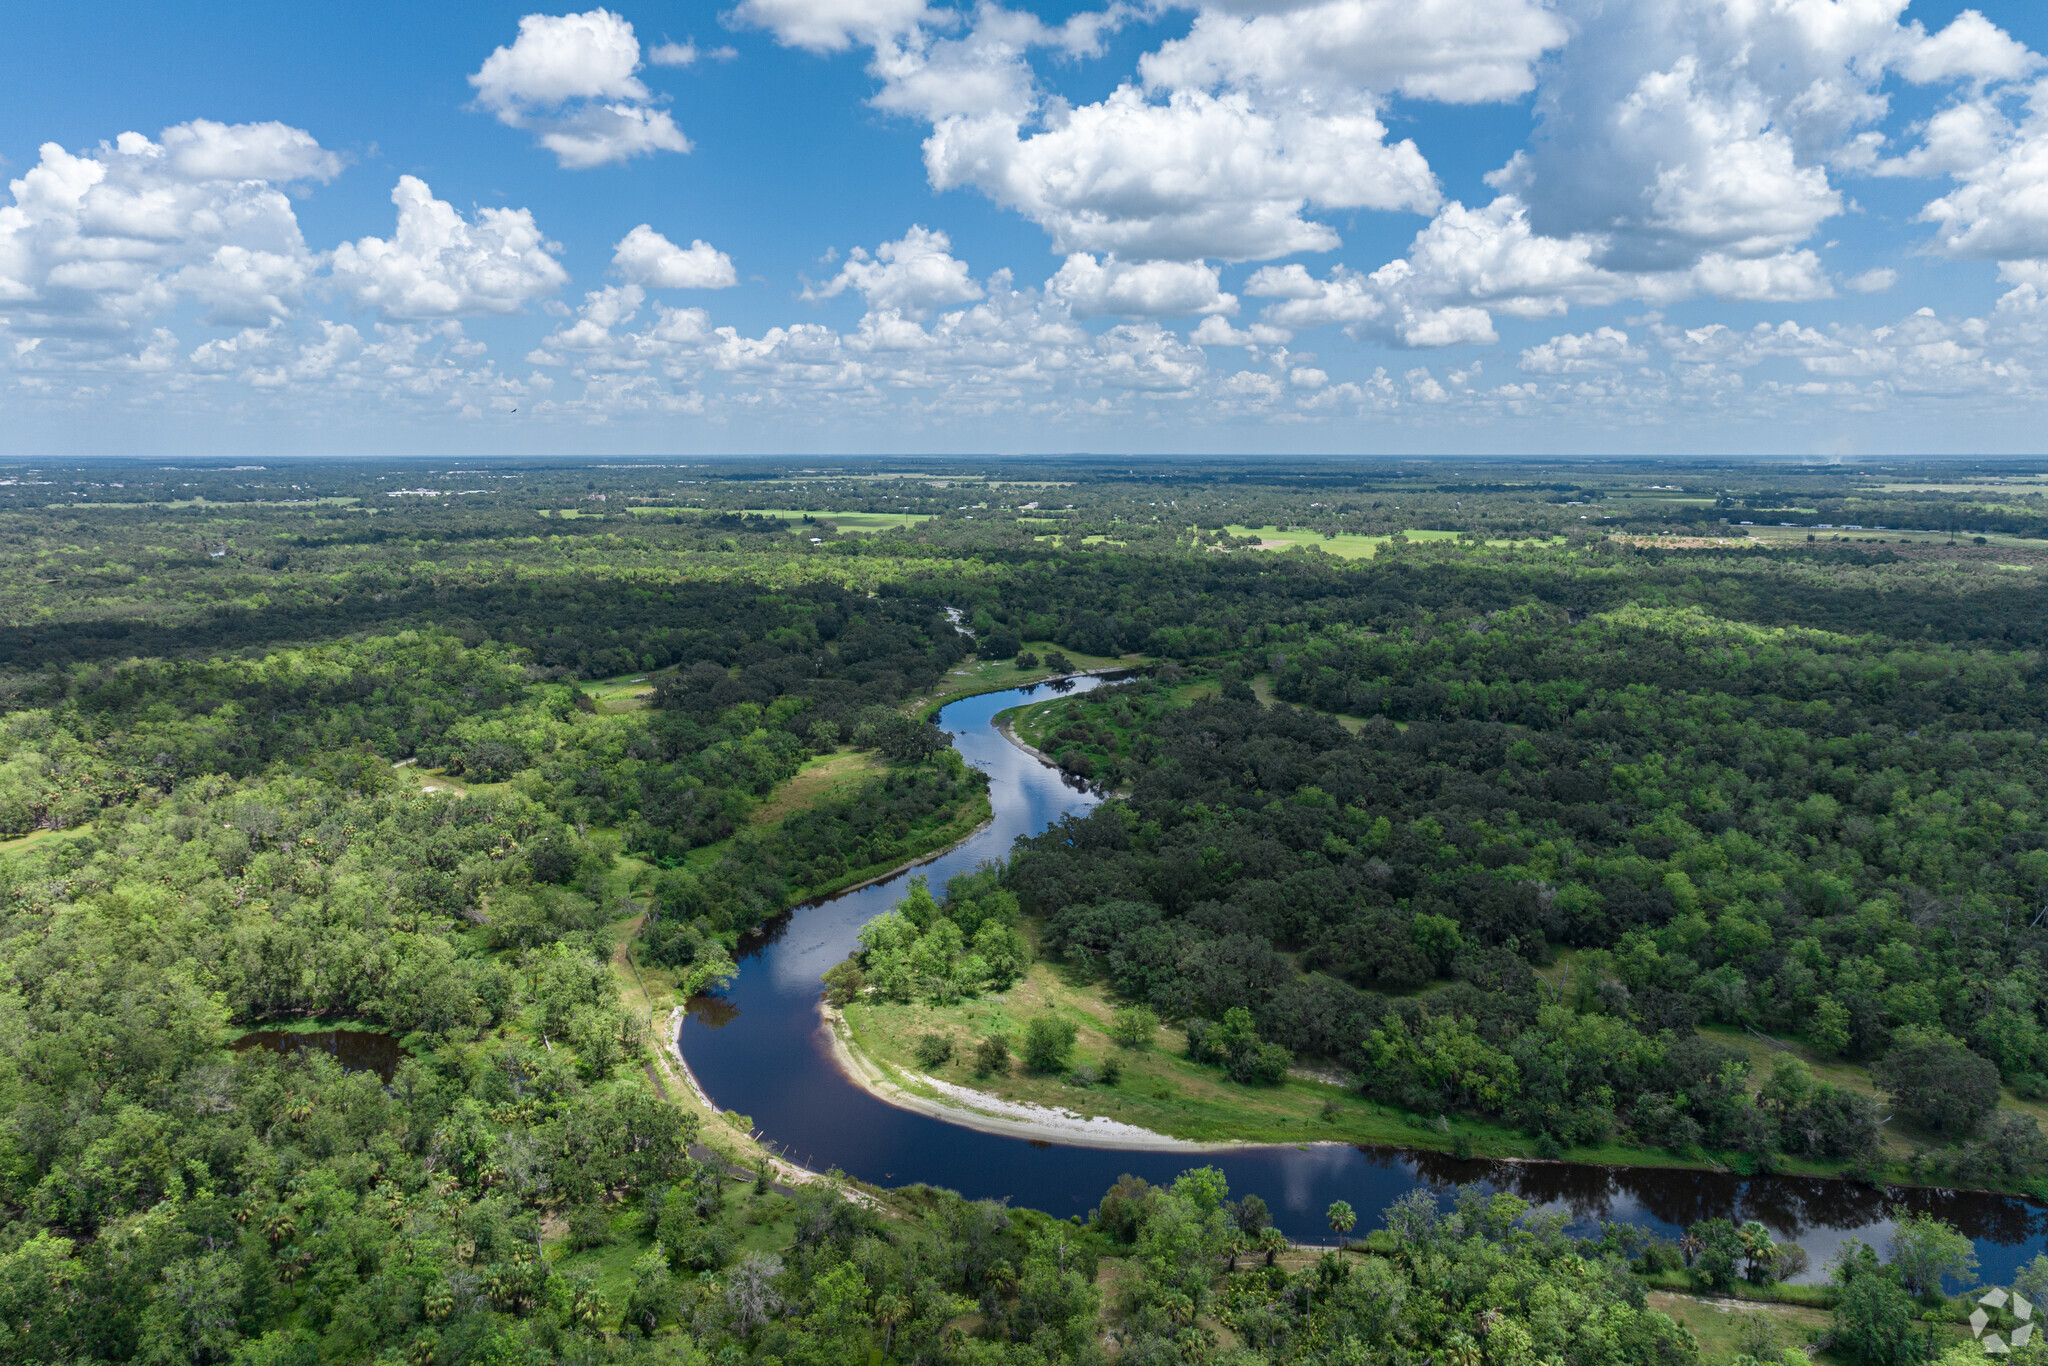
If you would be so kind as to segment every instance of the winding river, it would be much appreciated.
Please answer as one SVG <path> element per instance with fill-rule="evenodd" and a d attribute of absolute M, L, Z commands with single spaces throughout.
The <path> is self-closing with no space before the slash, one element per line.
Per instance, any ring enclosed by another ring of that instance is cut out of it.
<path fill-rule="evenodd" d="M 740 975 L 725 993 L 692 1001 L 678 1044 L 703 1089 L 719 1107 L 750 1116 L 764 1139 L 816 1171 L 834 1167 L 878 1185 L 928 1184 L 1066 1215 L 1087 1213 L 1123 1172 L 1162 1184 L 1191 1165 L 1212 1164 L 1224 1169 L 1234 1194 L 1260 1193 L 1282 1230 L 1299 1241 L 1330 1241 L 1322 1211 L 1338 1199 L 1359 1210 L 1362 1234 L 1395 1199 L 1419 1185 L 1442 1191 L 1470 1181 L 1514 1192 L 1589 1228 L 1598 1220 L 1624 1221 L 1671 1235 L 1700 1217 L 1756 1218 L 1809 1252 L 1808 1280 L 1823 1277 L 1826 1258 L 1849 1236 L 1882 1244 L 1893 1206 L 1936 1212 L 1975 1239 L 1984 1280 L 1998 1284 L 2048 1243 L 2048 1208 L 2013 1197 L 1901 1187 L 1884 1189 L 1805 1178 L 1747 1178 L 1701 1171 L 1457 1160 L 1436 1154 L 1330 1145 L 1249 1148 L 1200 1153 L 1071 1146 L 984 1133 L 889 1105 L 850 1082 L 833 1061 L 819 1015 L 820 975 L 853 948 L 859 928 L 903 896 L 908 873 L 787 914 L 742 947 Z M 971 697 L 946 706 L 938 718 L 968 763 L 990 774 L 993 821 L 972 837 L 917 869 L 938 889 L 954 874 L 1007 855 L 1015 842 L 1099 801 L 1006 740 L 991 723 L 998 712 L 1045 695 L 1029 688 Z M 1101 685 L 1085 676 L 1070 682 L 1076 692 Z"/>

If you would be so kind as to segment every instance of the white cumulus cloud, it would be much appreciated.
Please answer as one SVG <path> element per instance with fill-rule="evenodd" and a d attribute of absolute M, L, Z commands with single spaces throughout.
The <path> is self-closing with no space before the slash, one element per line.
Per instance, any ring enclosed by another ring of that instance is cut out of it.
<path fill-rule="evenodd" d="M 393 319 L 414 319 L 518 313 L 528 301 L 556 292 L 568 279 L 528 209 L 479 208 L 473 221 L 465 219 L 451 204 L 435 199 L 425 181 L 402 175 L 390 196 L 398 211 L 395 235 L 388 240 L 372 236 L 339 245 L 333 256 L 333 279 L 360 305 L 377 309 Z"/>
<path fill-rule="evenodd" d="M 629 282 L 652 288 L 725 289 L 738 284 L 736 272 L 730 257 L 698 238 L 687 248 L 679 247 L 647 224 L 636 225 L 615 247 L 613 265 Z"/>
<path fill-rule="evenodd" d="M 1202 7 L 1187 37 L 1168 42 L 1140 63 L 1148 85 L 1173 89 L 1259 86 L 1274 90 L 1369 91 L 1460 103 L 1489 102 L 1520 97 L 1534 87 L 1534 64 L 1545 51 L 1563 46 L 1569 30 L 1553 11 L 1538 0 L 1323 0 L 1304 4 L 1227 3 Z"/>
<path fill-rule="evenodd" d="M 859 43 L 876 44 L 906 33 L 930 17 L 924 0 L 743 0 L 732 12 L 737 21 L 771 30 L 782 44 L 819 52 L 839 52 Z"/>
<path fill-rule="evenodd" d="M 0 206 L 0 303 L 20 309 L 12 324 L 16 332 L 122 335 L 186 297 L 201 304 L 216 323 L 258 325 L 291 312 L 319 263 L 305 243 L 285 186 L 298 181 L 330 179 L 342 163 L 304 131 L 276 123 L 227 125 L 201 120 L 167 127 L 156 141 L 132 131 L 92 151 L 73 154 L 54 142 L 42 145 L 37 164 L 9 183 L 13 203 Z"/>
<path fill-rule="evenodd" d="M 508 126 L 534 131 L 538 142 L 566 169 L 585 169 L 659 151 L 688 152 L 691 144 L 636 74 L 641 66 L 641 48 L 631 23 L 609 10 L 595 9 L 584 13 L 563 15 L 529 14 L 520 20 L 518 36 L 510 47 L 497 47 L 469 79 L 480 105 Z"/>
<path fill-rule="evenodd" d="M 863 248 L 854 248 L 840 272 L 824 286 L 806 293 L 809 298 L 834 298 L 850 288 L 864 295 L 870 309 L 919 315 L 935 307 L 982 298 L 983 287 L 972 279 L 967 263 L 952 256 L 950 239 L 946 233 L 914 224 L 901 240 L 881 244 L 871 255 Z"/>
<path fill-rule="evenodd" d="M 1072 254 L 1045 287 L 1048 295 L 1065 303 L 1075 316 L 1169 317 L 1202 314 L 1231 314 L 1237 310 L 1236 296 L 1220 291 L 1218 271 L 1202 262 L 1122 262 L 1113 257 L 1100 261 L 1090 254 Z"/>
<path fill-rule="evenodd" d="M 1522 351 L 1519 368 L 1526 372 L 1546 374 L 1573 374 L 1607 370 L 1623 364 L 1638 364 L 1648 359 L 1648 351 L 1632 344 L 1626 332 L 1610 327 L 1602 327 L 1590 333 L 1561 335 Z"/>

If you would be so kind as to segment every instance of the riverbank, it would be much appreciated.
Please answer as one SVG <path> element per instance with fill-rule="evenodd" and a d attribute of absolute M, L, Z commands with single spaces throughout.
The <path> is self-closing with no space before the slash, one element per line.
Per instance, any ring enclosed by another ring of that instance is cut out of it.
<path fill-rule="evenodd" d="M 858 1046 L 844 1014 L 821 1001 L 819 1012 L 830 1052 L 841 1072 L 853 1083 L 884 1103 L 982 1132 L 1032 1140 L 1115 1149 L 1198 1152 L 1217 1151 L 1245 1145 L 1236 1143 L 1195 1143 L 1099 1116 L 1083 1116 L 1065 1108 L 1013 1101 L 879 1062 Z"/>

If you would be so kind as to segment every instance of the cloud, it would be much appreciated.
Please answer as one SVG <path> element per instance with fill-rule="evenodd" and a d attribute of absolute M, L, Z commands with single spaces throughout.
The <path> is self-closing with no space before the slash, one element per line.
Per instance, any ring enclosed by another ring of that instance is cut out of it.
<path fill-rule="evenodd" d="M 1147 99 L 1138 88 L 1126 85 L 1101 102 L 1066 110 L 1058 123 L 1028 135 L 1011 116 L 942 118 L 924 145 L 927 170 L 934 189 L 977 188 L 1001 206 L 1019 211 L 1048 231 L 1058 252 L 1113 252 L 1130 259 L 1256 259 L 1335 248 L 1340 240 L 1333 228 L 1305 216 L 1310 208 L 1431 211 L 1438 203 L 1438 187 L 1414 142 L 1387 143 L 1387 129 L 1371 106 L 1359 101 L 1329 111 L 1290 105 L 1270 111 L 1242 92 L 1175 91 L 1164 105 Z"/>
<path fill-rule="evenodd" d="M 1283 345 L 1292 340 L 1291 330 L 1264 323 L 1255 323 L 1244 329 L 1233 328 L 1222 316 L 1211 314 L 1190 334 L 1190 341 L 1196 345 L 1209 346 L 1264 346 Z"/>
<path fill-rule="evenodd" d="M 1065 303 L 1075 316 L 1173 317 L 1194 314 L 1233 314 L 1238 307 L 1235 296 L 1220 291 L 1217 270 L 1201 262 L 1187 263 L 1160 261 L 1126 263 L 1112 257 L 1100 262 L 1092 254 L 1072 254 L 1045 287 L 1048 295 Z"/>
<path fill-rule="evenodd" d="M 743 0 L 732 12 L 737 22 L 771 30 L 782 44 L 822 53 L 844 51 L 858 42 L 873 45 L 907 33 L 931 17 L 923 0 Z"/>
<path fill-rule="evenodd" d="M 159 137 L 173 174 L 189 182 L 262 180 L 281 183 L 303 180 L 328 181 L 341 172 L 342 158 L 320 146 L 310 133 L 275 121 L 228 126 L 211 120 L 197 119 L 165 129 Z"/>
<path fill-rule="evenodd" d="M 1585 373 L 1608 370 L 1623 364 L 1638 364 L 1648 359 L 1648 351 L 1631 343 L 1627 333 L 1611 327 L 1602 327 L 1591 333 L 1561 335 L 1522 351 L 1519 368 L 1526 372 L 1552 375 Z"/>
<path fill-rule="evenodd" d="M 689 249 L 680 248 L 645 223 L 635 227 L 616 245 L 612 264 L 630 282 L 651 288 L 722 289 L 737 285 L 737 274 L 729 256 L 701 240 L 693 240 Z"/>
<path fill-rule="evenodd" d="M 881 244 L 871 256 L 864 248 L 854 248 L 838 275 L 822 288 L 806 291 L 806 298 L 819 299 L 836 297 L 850 288 L 862 293 L 872 311 L 897 311 L 919 316 L 934 307 L 982 298 L 983 288 L 971 279 L 966 262 L 953 258 L 948 234 L 914 224 L 901 240 Z"/>
<path fill-rule="evenodd" d="M 1340 93 L 1362 90 L 1456 103 L 1490 102 L 1518 98 L 1535 85 L 1534 64 L 1545 51 L 1563 46 L 1569 32 L 1554 12 L 1536 0 L 1327 0 L 1303 5 L 1229 4 L 1202 7 L 1187 37 L 1169 42 L 1140 62 L 1147 85 L 1168 89 L 1207 89 L 1223 86 Z"/>
<path fill-rule="evenodd" d="M 1843 285 L 1855 293 L 1882 293 L 1890 290 L 1897 282 L 1899 272 L 1887 266 L 1868 270 L 1845 280 Z"/>
<path fill-rule="evenodd" d="M 1754 259 L 1711 252 L 1683 269 L 1624 273 L 1597 265 L 1603 243 L 1597 234 L 1545 238 L 1533 230 L 1527 209 L 1513 195 L 1504 195 L 1481 209 L 1450 202 L 1414 238 L 1407 254 L 1368 274 L 1339 265 L 1319 281 L 1297 263 L 1259 269 L 1244 285 L 1247 295 L 1278 300 L 1263 311 L 1265 322 L 1299 331 L 1338 324 L 1356 338 L 1372 337 L 1406 346 L 1435 346 L 1493 341 L 1492 313 L 1527 319 L 1562 316 L 1573 307 L 1605 307 L 1634 297 L 1662 304 L 1702 294 L 1747 301 L 1789 301 L 1828 297 L 1833 291 L 1820 258 L 1811 251 L 1789 251 Z"/>
<path fill-rule="evenodd" d="M 477 102 L 508 126 L 534 131 L 541 146 L 554 153 L 564 169 L 585 169 L 659 151 L 690 152 L 691 144 L 636 74 L 641 65 L 640 45 L 630 22 L 606 9 L 559 16 L 531 13 L 520 20 L 518 37 L 510 47 L 498 47 L 468 79 L 477 92 Z"/>
<path fill-rule="evenodd" d="M 396 232 L 391 240 L 368 236 L 335 248 L 332 277 L 359 305 L 376 308 L 395 320 L 518 313 L 532 299 L 556 292 L 568 279 L 528 209 L 483 208 L 467 221 L 449 203 L 435 199 L 426 183 L 410 175 L 400 177 L 391 197 L 398 210 Z"/>
<path fill-rule="evenodd" d="M 2014 81 L 2039 70 L 2043 59 L 1990 22 L 1977 10 L 1965 10 L 1938 34 L 1929 36 L 1917 20 L 1906 29 L 1903 49 L 1892 65 L 1908 80 L 1920 84 L 1957 80 L 1986 81 Z"/>
<path fill-rule="evenodd" d="M 1992 117 L 1973 99 L 1938 113 L 1920 128 L 1926 141 L 1904 157 L 1880 158 L 1886 139 L 1875 127 L 1890 108 L 1883 84 L 1889 71 L 1915 82 L 2012 80 L 2038 69 L 2039 59 L 1972 10 L 1937 34 L 1898 21 L 1906 0 L 1786 0 L 1760 5 L 1697 4 L 1689 0 L 1642 0 L 1622 6 L 1566 0 L 1559 13 L 1574 29 L 1573 39 L 1543 71 L 1537 98 L 1539 136 L 1490 182 L 1525 205 L 1538 236 L 1592 243 L 1591 263 L 1615 272 L 1678 279 L 1698 269 L 1694 286 L 1733 298 L 1820 297 L 1825 281 L 1797 252 L 1819 227 L 1846 207 L 1829 167 L 1891 175 L 1924 175 L 1982 162 Z M 1773 262 L 1759 274 L 1730 264 L 1744 260 Z"/>
<path fill-rule="evenodd" d="M 12 323 L 16 333 L 90 335 L 112 340 L 140 327 L 184 298 L 200 303 L 212 323 L 257 326 L 292 312 L 319 262 L 306 246 L 285 186 L 298 181 L 329 179 L 341 170 L 341 160 L 302 130 L 275 123 L 226 125 L 204 120 L 167 127 L 156 141 L 131 131 L 93 151 L 74 155 L 54 142 L 41 146 L 38 163 L 10 183 L 13 203 L 0 207 L 0 304 L 19 310 Z"/>
<path fill-rule="evenodd" d="M 737 51 L 729 46 L 722 46 L 708 51 L 698 48 L 692 39 L 679 44 L 672 41 L 647 49 L 646 60 L 652 65 L 670 67 L 690 67 L 702 59 L 723 62 L 737 59 Z"/>

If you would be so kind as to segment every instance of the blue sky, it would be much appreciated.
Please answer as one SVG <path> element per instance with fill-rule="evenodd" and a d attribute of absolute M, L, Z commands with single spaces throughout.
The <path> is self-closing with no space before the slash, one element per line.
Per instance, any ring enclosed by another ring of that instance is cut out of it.
<path fill-rule="evenodd" d="M 917 0 L 743 0 L 735 7 L 326 6 L 72 4 L 17 13 L 0 81 L 0 447 L 10 453 L 1027 452 L 2038 451 L 2048 376 L 2048 6 L 1855 0 L 1284 0 L 950 8 Z"/>

